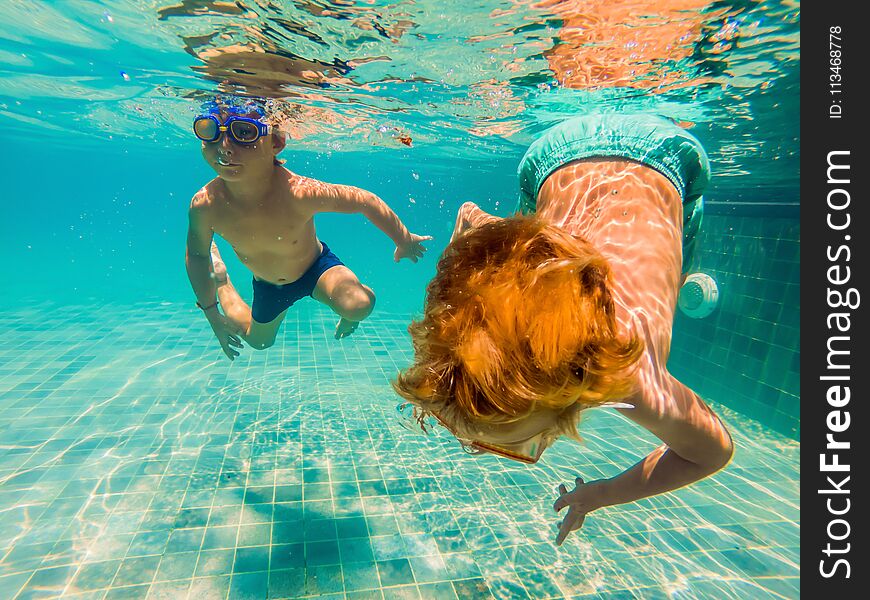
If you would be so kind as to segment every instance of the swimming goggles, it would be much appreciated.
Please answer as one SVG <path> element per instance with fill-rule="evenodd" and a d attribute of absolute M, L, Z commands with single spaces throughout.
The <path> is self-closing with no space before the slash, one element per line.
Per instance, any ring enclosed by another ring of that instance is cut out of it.
<path fill-rule="evenodd" d="M 224 123 L 220 122 L 219 118 L 213 114 L 199 116 L 194 120 L 193 129 L 197 138 L 206 142 L 213 142 L 219 139 L 222 133 L 226 132 L 230 139 L 238 144 L 247 145 L 255 142 L 262 137 L 268 135 L 271 131 L 271 126 L 252 118 L 233 115 L 229 116 Z"/>
<path fill-rule="evenodd" d="M 534 464 L 538 462 L 543 452 L 554 440 L 548 435 L 550 431 L 546 429 L 524 440 L 507 444 L 497 444 L 468 439 L 458 436 L 453 430 L 437 413 L 426 411 L 407 402 L 398 405 L 397 409 L 405 427 L 412 429 L 411 423 L 416 423 L 424 432 L 428 434 L 427 425 L 431 426 L 435 423 L 426 417 L 433 416 L 437 423 L 449 431 L 460 443 L 466 453 L 474 455 L 484 453 L 490 453 L 505 458 L 526 464 Z M 631 404 L 620 402 L 605 402 L 597 407 L 622 408 L 635 408 Z"/>
<path fill-rule="evenodd" d="M 543 452 L 549 444 L 545 440 L 547 429 L 525 440 L 509 444 L 496 444 L 468 439 L 458 436 L 449 425 L 434 412 L 422 410 L 410 403 L 402 403 L 397 406 L 404 427 L 414 430 L 412 423 L 416 423 L 427 434 L 427 424 L 430 430 L 435 423 L 442 426 L 458 440 L 466 453 L 474 455 L 485 453 L 489 453 L 526 464 L 535 464 L 540 458 Z M 435 422 L 426 417 L 434 417 Z"/>

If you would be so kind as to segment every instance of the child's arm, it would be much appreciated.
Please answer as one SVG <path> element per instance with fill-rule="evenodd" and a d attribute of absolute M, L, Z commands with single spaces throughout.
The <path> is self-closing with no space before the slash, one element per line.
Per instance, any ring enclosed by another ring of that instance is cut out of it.
<path fill-rule="evenodd" d="M 211 267 L 211 245 L 214 234 L 204 213 L 207 196 L 204 192 L 200 192 L 192 200 L 189 211 L 189 223 L 185 261 L 187 273 L 197 299 L 198 305 L 202 310 L 227 357 L 231 360 L 240 354 L 231 346 L 241 347 L 241 342 L 237 335 L 239 333 L 219 310 L 216 296 L 217 290 Z"/>
<path fill-rule="evenodd" d="M 635 465 L 613 478 L 586 483 L 578 477 L 576 489 L 568 493 L 564 485 L 560 486 L 561 495 L 553 507 L 558 511 L 570 507 L 557 538 L 557 545 L 561 543 L 570 532 L 580 528 L 587 513 L 601 507 L 626 503 L 677 489 L 709 476 L 723 468 L 732 459 L 733 443 L 727 430 L 719 418 L 694 392 L 656 365 L 648 365 L 639 371 L 644 391 L 627 400 L 636 408 L 620 409 L 622 414 L 649 430 L 665 443 Z"/>
<path fill-rule="evenodd" d="M 211 274 L 210 250 L 213 237 L 213 232 L 204 215 L 205 194 L 201 191 L 192 199 L 188 215 L 189 221 L 186 249 L 185 263 L 188 276 L 198 302 L 206 311 L 211 310 L 217 311 L 216 284 Z"/>
<path fill-rule="evenodd" d="M 409 232 L 398 216 L 385 202 L 372 192 L 351 186 L 328 184 L 321 182 L 312 183 L 312 190 L 317 196 L 317 212 L 362 213 L 372 223 L 392 239 L 396 246 L 394 257 L 396 261 L 402 258 L 409 258 L 415 263 L 426 250 L 420 242 L 432 239 L 432 236 L 420 236 Z"/>

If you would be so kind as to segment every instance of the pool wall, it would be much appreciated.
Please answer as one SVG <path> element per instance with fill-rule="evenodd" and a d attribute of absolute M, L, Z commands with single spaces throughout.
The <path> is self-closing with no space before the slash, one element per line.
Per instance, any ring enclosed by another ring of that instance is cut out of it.
<path fill-rule="evenodd" d="M 703 396 L 714 399 L 793 439 L 800 437 L 800 358 L 799 245 L 800 225 L 797 205 L 787 204 L 744 204 L 730 205 L 709 203 L 691 271 L 706 272 L 718 282 L 720 303 L 711 315 L 702 319 L 692 319 L 679 312 L 676 318 L 669 367 L 678 378 Z"/>

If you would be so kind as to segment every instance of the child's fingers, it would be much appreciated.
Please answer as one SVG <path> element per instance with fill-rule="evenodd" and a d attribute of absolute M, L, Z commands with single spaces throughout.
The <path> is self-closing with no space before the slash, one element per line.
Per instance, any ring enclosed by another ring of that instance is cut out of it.
<path fill-rule="evenodd" d="M 572 530 L 572 526 L 575 520 L 572 514 L 570 512 L 567 517 L 562 521 L 556 541 L 557 546 L 562 544 L 568 535 Z"/>

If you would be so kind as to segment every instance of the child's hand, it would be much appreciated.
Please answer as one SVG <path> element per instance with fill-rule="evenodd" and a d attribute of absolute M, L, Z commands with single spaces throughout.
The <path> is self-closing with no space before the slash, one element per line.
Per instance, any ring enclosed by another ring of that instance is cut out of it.
<path fill-rule="evenodd" d="M 394 255 L 394 259 L 397 263 L 401 258 L 409 258 L 412 262 L 416 263 L 426 251 L 426 249 L 421 242 L 431 240 L 433 236 L 419 236 L 409 232 L 407 238 L 397 245 Z"/>
<path fill-rule="evenodd" d="M 449 243 L 453 243 L 458 238 L 470 227 L 470 223 L 468 217 L 471 210 L 478 207 L 472 202 L 466 202 L 462 204 L 457 212 L 457 217 L 452 235 Z"/>
<path fill-rule="evenodd" d="M 501 220 L 500 218 L 489 214 L 480 209 L 474 202 L 469 201 L 462 204 L 457 213 L 457 217 L 452 235 L 449 243 L 452 243 L 470 229 Z"/>
<path fill-rule="evenodd" d="M 242 347 L 242 343 L 238 336 L 240 332 L 237 327 L 215 308 L 215 309 L 204 312 L 222 349 L 228 358 L 232 361 L 239 353 L 233 346 L 240 348 Z"/>
<path fill-rule="evenodd" d="M 570 507 L 568 512 L 561 524 L 556 540 L 557 546 L 561 544 L 570 533 L 581 528 L 588 513 L 599 507 L 590 496 L 594 495 L 593 486 L 587 485 L 581 477 L 576 477 L 575 482 L 575 489 L 569 493 L 563 483 L 558 486 L 560 496 L 553 505 L 557 513 L 566 507 Z"/>

